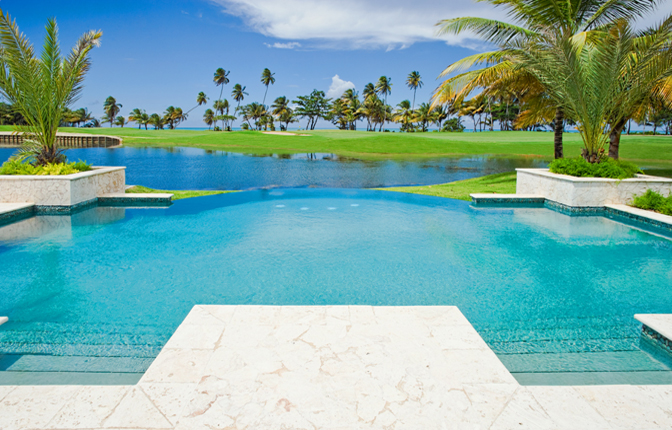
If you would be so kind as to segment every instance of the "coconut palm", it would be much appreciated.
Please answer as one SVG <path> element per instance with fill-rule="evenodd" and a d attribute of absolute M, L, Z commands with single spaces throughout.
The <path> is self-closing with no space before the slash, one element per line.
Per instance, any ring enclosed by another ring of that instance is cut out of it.
<path fill-rule="evenodd" d="M 164 127 L 166 123 L 166 119 L 156 113 L 153 113 L 149 118 L 147 123 L 150 125 L 154 126 L 155 131 L 156 130 L 162 130 Z"/>
<path fill-rule="evenodd" d="M 139 130 L 143 124 L 143 122 L 145 118 L 146 112 L 138 108 L 134 108 L 129 115 L 128 121 L 130 122 L 134 122 L 138 125 Z"/>
<path fill-rule="evenodd" d="M 484 68 L 465 72 L 446 80 L 436 91 L 433 98 L 434 104 L 455 98 L 460 102 L 476 89 L 489 87 L 500 80 L 510 80 L 527 81 L 530 86 L 537 86 L 541 84 L 536 74 L 522 67 L 521 58 L 518 54 L 525 54 L 526 44 L 551 32 L 555 33 L 556 37 L 546 38 L 546 43 L 560 43 L 570 39 L 578 43 L 585 42 L 594 31 L 619 18 L 630 19 L 639 16 L 655 7 L 659 3 L 655 0 L 611 0 L 606 2 L 599 0 L 574 0 L 563 2 L 557 2 L 553 0 L 523 1 L 513 0 L 485 0 L 498 7 L 507 8 L 507 14 L 520 25 L 511 24 L 501 21 L 475 17 L 465 17 L 443 20 L 438 23 L 441 33 L 459 34 L 466 31 L 471 32 L 498 46 L 498 50 L 470 56 L 450 65 L 440 76 L 469 69 L 476 65 L 486 64 Z M 555 120 L 556 126 L 555 132 L 556 158 L 562 155 L 562 133 L 565 111 L 564 101 L 551 97 L 556 110 Z M 536 49 L 556 49 L 561 47 L 537 42 Z M 549 89 L 542 86 L 543 91 Z"/>
<path fill-rule="evenodd" d="M 429 124 L 435 121 L 435 115 L 432 110 L 432 106 L 428 103 L 422 103 L 419 107 L 415 114 L 414 120 L 419 123 L 422 132 L 427 132 Z"/>
<path fill-rule="evenodd" d="M 393 119 L 397 122 L 401 124 L 400 131 L 404 131 L 408 132 L 413 131 L 414 113 L 411 107 L 411 102 L 408 100 L 404 100 L 398 104 L 398 108 L 395 113 Z"/>
<path fill-rule="evenodd" d="M 232 93 L 232 98 L 238 103 L 235 112 L 234 110 L 234 114 L 239 111 L 240 107 L 240 103 L 244 100 L 245 95 L 249 95 L 245 91 L 246 87 L 241 85 L 237 83 L 236 85 L 235 83 Z"/>
<path fill-rule="evenodd" d="M 413 101 L 411 109 L 414 110 L 414 106 L 417 88 L 422 88 L 423 84 L 419 72 L 413 71 L 408 75 L 406 83 L 407 83 L 408 87 L 414 91 Z"/>
<path fill-rule="evenodd" d="M 62 119 L 64 110 L 72 105 L 80 96 L 84 78 L 90 67 L 89 53 L 91 49 L 98 46 L 102 33 L 98 31 L 90 31 L 81 36 L 66 57 L 61 56 L 58 39 L 58 29 L 55 19 L 48 19 L 46 26 L 46 36 L 41 56 L 36 56 L 33 47 L 9 14 L 0 9 L 0 39 L 2 56 L 0 54 L 0 93 L 12 106 L 13 110 L 21 115 L 26 124 L 24 131 L 24 144 L 15 158 L 20 159 L 32 158 L 39 165 L 64 161 L 65 157 L 62 150 L 57 147 L 56 140 L 57 129 Z"/>
<path fill-rule="evenodd" d="M 204 104 L 206 104 L 209 99 L 208 98 L 204 92 L 199 92 L 196 99 L 197 103 L 197 105 L 190 109 L 187 113 L 188 114 L 195 109 L 200 106 Z"/>
<path fill-rule="evenodd" d="M 203 116 L 203 121 L 209 126 L 209 130 L 215 122 L 215 114 L 212 109 L 207 108 Z"/>
<path fill-rule="evenodd" d="M 384 103 L 387 104 L 386 99 L 387 95 L 391 94 L 391 89 L 392 85 L 391 80 L 392 79 L 385 76 L 381 76 L 378 81 L 375 87 L 376 93 L 384 98 Z"/>
<path fill-rule="evenodd" d="M 267 68 L 265 68 L 262 73 L 261 79 L 261 83 L 265 85 L 266 87 L 264 98 L 262 104 L 265 105 L 265 100 L 267 93 L 269 85 L 274 84 L 275 82 L 274 73 L 270 73 L 272 72 Z"/>
<path fill-rule="evenodd" d="M 219 98 L 221 99 L 223 91 L 224 85 L 228 84 L 229 82 L 228 76 L 230 72 L 229 70 L 228 72 L 222 68 L 217 68 L 214 74 L 213 80 L 216 86 L 221 86 L 220 92 L 220 96 Z"/>
<path fill-rule="evenodd" d="M 121 117 L 120 115 L 115 118 L 114 124 L 119 126 L 123 128 L 126 123 L 126 119 L 122 116 Z"/>
<path fill-rule="evenodd" d="M 371 83 L 367 83 L 364 88 L 362 92 L 364 99 L 365 100 L 369 98 L 371 96 L 376 94 L 375 86 Z"/>
<path fill-rule="evenodd" d="M 107 122 L 110 122 L 110 127 L 112 127 L 116 117 L 119 113 L 123 106 L 117 102 L 115 98 L 109 95 L 105 101 L 103 107 L 107 120 Z"/>
<path fill-rule="evenodd" d="M 290 111 L 291 113 L 291 108 L 289 107 L 290 101 L 284 96 L 276 98 L 272 105 L 271 104 L 272 111 L 271 111 L 273 115 L 280 116 L 285 112 Z"/>

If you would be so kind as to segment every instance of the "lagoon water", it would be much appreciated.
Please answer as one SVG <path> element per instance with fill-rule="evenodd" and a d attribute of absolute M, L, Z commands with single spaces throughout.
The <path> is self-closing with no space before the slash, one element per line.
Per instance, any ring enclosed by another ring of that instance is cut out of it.
<path fill-rule="evenodd" d="M 248 155 L 219 151 L 209 151 L 193 148 L 138 148 L 125 147 L 113 149 L 97 148 L 71 149 L 67 153 L 69 159 L 75 161 L 80 159 L 96 165 L 117 166 L 127 166 L 126 175 L 127 184 L 147 186 L 151 188 L 173 190 L 199 189 L 240 190 L 277 187 L 286 188 L 317 187 L 346 188 L 368 188 L 407 185 L 423 185 L 443 183 L 513 170 L 518 167 L 543 167 L 547 164 L 539 159 L 511 159 L 491 157 L 475 157 L 420 159 L 407 161 L 397 160 L 362 160 L 340 157 L 332 154 Z M 0 148 L 0 162 L 4 162 L 14 153 L 15 148 Z"/>

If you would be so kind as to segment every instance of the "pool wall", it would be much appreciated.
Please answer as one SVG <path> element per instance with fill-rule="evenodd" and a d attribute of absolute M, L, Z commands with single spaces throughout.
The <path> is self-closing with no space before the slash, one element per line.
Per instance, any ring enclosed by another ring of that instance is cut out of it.
<path fill-rule="evenodd" d="M 598 208 L 610 204 L 629 204 L 635 195 L 644 194 L 649 188 L 666 196 L 672 194 L 672 179 L 645 175 L 639 175 L 635 178 L 621 180 L 602 178 L 592 178 L 574 177 L 552 173 L 547 169 L 522 169 L 518 168 L 517 176 L 516 194 L 543 196 L 548 200 L 573 208 Z"/>
<path fill-rule="evenodd" d="M 68 207 L 84 204 L 95 200 L 100 196 L 112 193 L 125 193 L 125 167 L 94 167 L 92 171 L 68 175 L 57 176 L 9 175 L 0 175 L 0 203 L 19 203 L 28 202 L 33 203 L 37 206 Z"/>

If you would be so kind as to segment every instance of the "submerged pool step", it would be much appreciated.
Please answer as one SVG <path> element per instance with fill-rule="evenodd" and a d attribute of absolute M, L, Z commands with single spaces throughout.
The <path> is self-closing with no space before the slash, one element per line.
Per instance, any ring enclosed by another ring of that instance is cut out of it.
<path fill-rule="evenodd" d="M 155 358 L 116 357 L 78 356 L 25 355 L 9 355 L 0 355 L 0 371 L 19 372 L 89 372 L 112 373 L 138 373 L 145 372 Z"/>
<path fill-rule="evenodd" d="M 100 345 L 80 344 L 38 343 L 0 342 L 0 354 L 27 354 L 44 355 L 67 356 L 86 356 L 109 357 L 128 357 L 151 358 L 156 357 L 163 347 L 159 345 L 136 345 L 104 344 Z"/>
<path fill-rule="evenodd" d="M 586 353 L 553 353 L 531 354 L 498 354 L 499 358 L 511 373 L 542 373 L 565 372 L 608 372 L 612 371 L 627 372 L 660 371 L 670 371 L 669 367 L 642 351 L 635 351 L 598 352 Z"/>
<path fill-rule="evenodd" d="M 0 331 L 0 344 L 51 344 L 68 345 L 72 344 L 85 345 L 138 345 L 161 346 L 166 343 L 170 336 L 168 333 L 163 334 L 149 333 L 145 334 L 139 333 L 108 333 L 104 334 L 96 332 L 92 333 L 86 332 L 64 332 L 42 331 L 14 330 Z"/>
<path fill-rule="evenodd" d="M 507 342 L 487 342 L 489 347 L 497 354 L 536 354 L 558 353 L 562 352 L 569 353 L 596 352 L 631 351 L 638 350 L 639 338 L 600 338 L 598 339 L 578 339 L 556 340 L 517 341 Z"/>

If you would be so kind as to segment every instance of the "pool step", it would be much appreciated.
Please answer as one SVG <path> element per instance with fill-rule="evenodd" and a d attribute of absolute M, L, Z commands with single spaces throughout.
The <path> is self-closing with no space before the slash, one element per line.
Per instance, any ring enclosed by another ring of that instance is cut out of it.
<path fill-rule="evenodd" d="M 0 329 L 0 371 L 16 372 L 89 372 L 127 374 L 145 372 L 172 334 L 171 328 L 156 326 L 141 326 L 102 324 L 98 325 L 82 324 L 73 324 L 15 322 Z"/>

